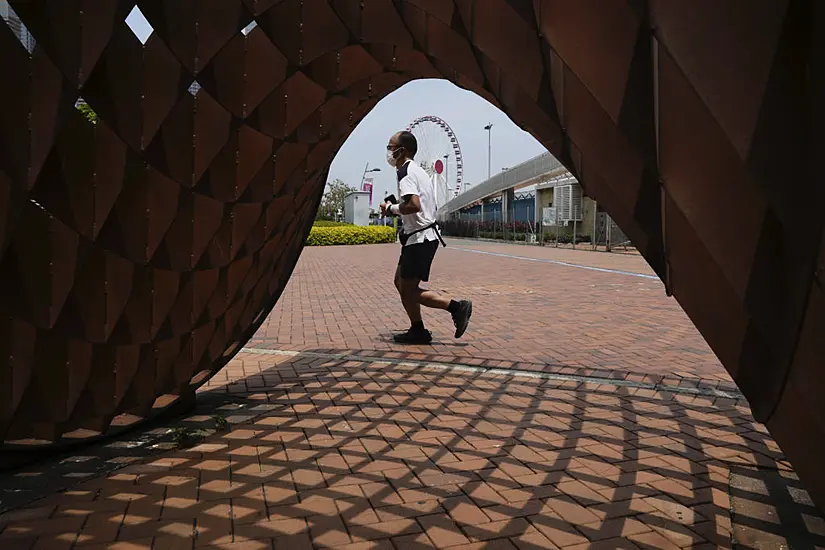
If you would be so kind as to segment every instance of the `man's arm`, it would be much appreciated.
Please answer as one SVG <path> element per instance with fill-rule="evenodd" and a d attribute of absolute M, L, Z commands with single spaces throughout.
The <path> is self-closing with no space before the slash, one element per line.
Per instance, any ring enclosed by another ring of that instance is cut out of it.
<path fill-rule="evenodd" d="M 402 197 L 402 200 L 398 207 L 399 214 L 413 214 L 418 212 L 421 210 L 421 206 L 419 196 L 415 194 L 409 194 Z"/>
<path fill-rule="evenodd" d="M 397 207 L 393 207 L 392 210 L 401 214 L 413 214 L 419 212 L 421 208 L 418 192 L 418 187 L 414 179 L 409 175 L 405 175 L 399 183 L 399 191 L 402 199 L 400 203 Z"/>

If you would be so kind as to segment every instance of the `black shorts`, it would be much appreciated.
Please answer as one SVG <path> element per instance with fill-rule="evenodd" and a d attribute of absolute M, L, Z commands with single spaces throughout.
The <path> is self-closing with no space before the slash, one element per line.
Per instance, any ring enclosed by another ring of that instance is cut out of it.
<path fill-rule="evenodd" d="M 435 255 L 438 249 L 439 241 L 425 241 L 421 243 L 411 244 L 402 247 L 399 263 L 398 262 L 400 278 L 406 280 L 413 280 L 428 281 L 430 273 L 430 269 Z"/>

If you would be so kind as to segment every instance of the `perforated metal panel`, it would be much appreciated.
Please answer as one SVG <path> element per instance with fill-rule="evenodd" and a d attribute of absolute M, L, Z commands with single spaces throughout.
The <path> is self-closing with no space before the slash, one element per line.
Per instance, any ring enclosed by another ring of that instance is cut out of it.
<path fill-rule="evenodd" d="M 824 4 L 800 0 L 601 1 L 423 0 L 17 0 L 10 3 L 37 43 L 31 55 L 7 26 L 0 24 L 0 52 L 4 77 L 0 87 L 0 304 L 2 312 L 0 428 L 5 440 L 81 438 L 145 418 L 198 386 L 226 363 L 275 303 L 295 264 L 323 189 L 328 165 L 351 130 L 383 96 L 414 78 L 446 78 L 491 101 L 548 147 L 631 238 L 699 328 L 820 501 L 825 501 L 824 338 L 825 321 L 822 158 Z M 142 45 L 124 21 L 136 4 L 155 31 Z M 80 96 L 98 113 L 94 126 L 73 107 Z M 187 91 L 195 80 L 201 87 L 194 97 Z"/>

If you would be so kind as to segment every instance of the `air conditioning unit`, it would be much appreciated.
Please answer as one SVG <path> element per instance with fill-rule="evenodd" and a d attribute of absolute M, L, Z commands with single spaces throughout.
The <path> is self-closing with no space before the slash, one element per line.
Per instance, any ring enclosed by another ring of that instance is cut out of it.
<path fill-rule="evenodd" d="M 581 185 L 577 183 L 572 184 L 561 185 L 554 188 L 554 197 L 553 202 L 558 211 L 558 220 L 562 222 L 582 221 L 582 199 L 583 197 Z"/>

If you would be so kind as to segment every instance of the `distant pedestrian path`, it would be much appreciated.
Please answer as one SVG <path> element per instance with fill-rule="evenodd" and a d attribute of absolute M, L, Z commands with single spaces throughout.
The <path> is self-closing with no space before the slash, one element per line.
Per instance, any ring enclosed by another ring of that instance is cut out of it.
<path fill-rule="evenodd" d="M 525 260 L 610 273 L 624 274 L 659 280 L 640 254 L 634 249 L 618 252 L 593 251 L 589 244 L 581 245 L 577 248 L 567 247 L 557 248 L 552 246 L 520 245 L 468 239 L 450 239 L 452 246 L 461 250 L 513 259 Z"/>
<path fill-rule="evenodd" d="M 435 337 L 432 345 L 401 348 L 390 341 L 393 332 L 407 329 L 407 320 L 390 303 L 397 299 L 387 265 L 397 263 L 398 245 L 310 248 L 306 249 L 278 305 L 247 347 L 288 351 L 330 350 L 412 354 L 425 360 L 472 363 L 501 361 L 510 364 L 567 366 L 572 368 L 709 378 L 727 382 L 731 379 L 675 300 L 666 296 L 663 286 L 641 256 L 631 253 L 612 253 L 451 239 L 448 247 L 439 250 L 431 282 L 433 288 L 473 299 L 477 305 L 470 329 L 462 340 L 453 340 L 449 319 L 433 315 L 426 319 Z"/>

